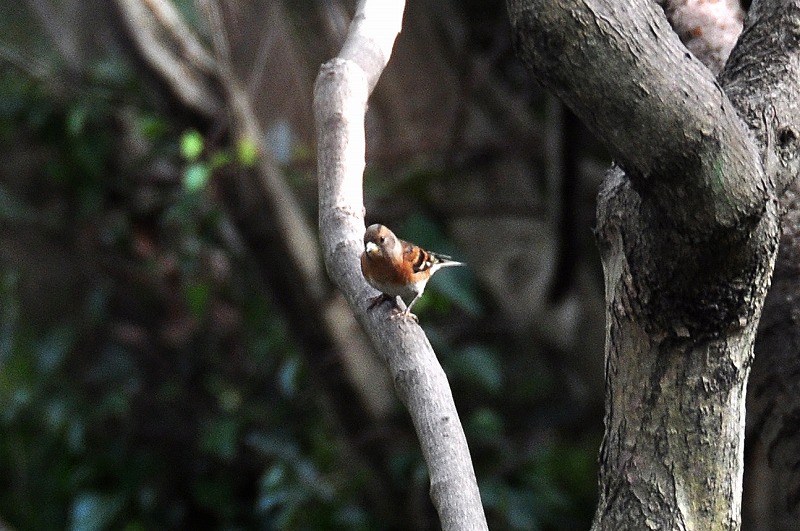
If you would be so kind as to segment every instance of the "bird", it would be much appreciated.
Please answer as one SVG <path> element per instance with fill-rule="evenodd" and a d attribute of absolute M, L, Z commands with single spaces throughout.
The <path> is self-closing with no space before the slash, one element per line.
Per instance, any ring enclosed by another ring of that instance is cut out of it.
<path fill-rule="evenodd" d="M 393 302 L 398 309 L 396 298 L 411 299 L 405 310 L 394 313 L 391 318 L 399 317 L 408 318 L 417 321 L 417 317 L 411 313 L 411 308 L 421 296 L 429 279 L 441 268 L 466 265 L 453 259 L 449 256 L 428 251 L 412 243 L 400 239 L 386 226 L 379 224 L 373 224 L 366 229 L 364 237 L 364 250 L 360 258 L 362 274 L 370 285 L 381 292 L 379 296 L 372 298 L 368 310 L 387 300 Z"/>

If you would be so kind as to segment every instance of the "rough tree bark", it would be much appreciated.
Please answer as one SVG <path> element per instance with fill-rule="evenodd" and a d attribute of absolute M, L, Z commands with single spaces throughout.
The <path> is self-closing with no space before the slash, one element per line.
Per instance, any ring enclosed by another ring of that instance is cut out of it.
<path fill-rule="evenodd" d="M 800 524 L 800 468 L 798 464 L 800 441 L 798 434 L 800 415 L 800 330 L 797 316 L 800 309 L 800 300 L 798 296 L 800 233 L 800 183 L 796 180 L 781 198 L 781 205 L 785 210 L 780 250 L 777 259 L 772 286 L 766 301 L 755 349 L 756 358 L 748 398 L 748 436 L 752 437 L 753 468 L 750 486 L 759 488 L 748 497 L 762 508 L 751 507 L 750 514 L 760 518 L 750 522 L 750 529 L 795 530 Z M 800 8 L 794 1 L 778 9 L 773 3 L 759 2 L 752 5 L 749 14 L 751 21 L 742 39 L 744 43 L 759 43 L 761 51 L 752 57 L 745 50 L 733 54 L 725 73 L 734 78 L 741 69 L 749 72 L 741 81 L 741 92 L 748 95 L 752 108 L 761 96 L 777 107 L 779 117 L 784 117 L 773 141 L 778 149 L 785 151 L 796 145 L 799 134 L 796 118 L 792 120 L 786 115 L 797 112 L 798 78 L 798 25 L 800 21 Z M 747 78 L 764 78 L 752 87 L 748 86 Z M 766 459 L 769 470 L 765 470 L 758 458 Z M 763 56 L 773 49 L 776 57 Z M 763 480 L 762 485 L 753 485 L 757 478 Z"/>
<path fill-rule="evenodd" d="M 508 0 L 517 51 L 539 80 L 562 99 L 606 144 L 618 163 L 609 173 L 599 195 L 597 230 L 606 279 L 606 435 L 601 449 L 600 496 L 594 529 L 736 529 L 740 528 L 745 389 L 753 354 L 753 345 L 779 241 L 779 197 L 797 174 L 798 109 L 791 102 L 797 92 L 800 1 L 755 2 L 743 33 L 721 77 L 721 84 L 679 41 L 655 3 L 632 4 L 610 0 L 556 1 Z"/>
<path fill-rule="evenodd" d="M 385 358 L 401 400 L 410 412 L 430 474 L 431 496 L 445 530 L 487 529 L 470 455 L 446 376 L 421 328 L 407 320 L 389 319 L 390 311 L 386 305 L 368 310 L 369 299 L 378 294 L 366 284 L 360 272 L 359 261 L 365 232 L 362 180 L 365 163 L 365 134 L 364 121 L 368 97 L 388 61 L 396 37 L 400 30 L 405 1 L 361 0 L 345 43 L 338 57 L 323 65 L 316 82 L 314 104 L 318 138 L 319 221 L 326 266 L 333 280 L 341 289 L 376 348 Z"/>

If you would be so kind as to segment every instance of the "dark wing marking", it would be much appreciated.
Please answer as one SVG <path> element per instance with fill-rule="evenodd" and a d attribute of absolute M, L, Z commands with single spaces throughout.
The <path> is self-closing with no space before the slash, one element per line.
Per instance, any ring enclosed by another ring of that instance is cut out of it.
<path fill-rule="evenodd" d="M 451 260 L 449 256 L 433 253 L 405 242 L 404 247 L 404 253 L 407 255 L 412 255 L 416 254 L 416 256 L 411 256 L 413 269 L 414 273 L 422 272 L 430 269 L 436 264 L 445 262 Z"/>

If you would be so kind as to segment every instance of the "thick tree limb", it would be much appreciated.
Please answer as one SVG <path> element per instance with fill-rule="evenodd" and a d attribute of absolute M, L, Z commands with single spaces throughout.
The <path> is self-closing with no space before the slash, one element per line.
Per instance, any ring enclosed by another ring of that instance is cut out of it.
<path fill-rule="evenodd" d="M 800 205 L 796 180 L 781 198 L 783 231 L 770 291 L 766 299 L 755 345 L 755 357 L 747 393 L 747 433 L 750 456 L 745 465 L 744 499 L 751 502 L 744 505 L 743 524 L 749 530 L 800 529 L 800 471 L 796 465 L 800 449 L 796 426 L 800 413 L 800 386 L 796 377 L 800 372 L 800 328 L 796 323 L 800 308 L 800 259 Z M 798 30 L 792 21 L 799 18 L 797 4 L 782 2 L 758 2 L 749 11 L 747 31 L 722 77 L 724 89 L 766 148 L 764 158 L 768 175 L 776 174 L 778 192 L 794 179 L 798 172 L 796 96 L 800 90 L 800 62 L 798 58 Z M 737 37 L 733 32 L 737 25 L 737 2 L 730 0 L 722 11 L 719 3 L 669 1 L 665 9 L 670 22 L 690 49 L 714 72 L 719 72 L 729 57 L 719 52 L 731 48 Z"/>
<path fill-rule="evenodd" d="M 725 91 L 746 121 L 750 129 L 756 133 L 761 144 L 766 147 L 765 164 L 772 180 L 771 184 L 779 195 L 794 181 L 800 170 L 800 111 L 797 104 L 797 97 L 800 92 L 800 1 L 769 0 L 754 3 L 749 11 L 744 31 L 720 77 Z"/>
<path fill-rule="evenodd" d="M 431 497 L 438 511 L 443 529 L 487 529 L 469 452 L 447 379 L 427 339 L 419 326 L 400 319 L 390 320 L 387 305 L 368 310 L 368 298 L 377 294 L 365 283 L 358 264 L 365 229 L 362 184 L 365 161 L 365 137 L 364 122 L 367 100 L 390 56 L 394 41 L 400 30 L 404 5 L 404 1 L 361 0 L 340 56 L 322 66 L 316 83 L 314 104 L 318 135 L 319 221 L 325 260 L 330 276 L 344 293 L 377 350 L 385 357 L 401 399 L 411 414 L 429 470 L 431 481 Z"/>
<path fill-rule="evenodd" d="M 555 2 L 531 0 L 509 0 L 508 5 L 518 51 L 528 66 L 536 71 L 539 80 L 563 100 L 608 147 L 617 161 L 628 173 L 642 193 L 661 196 L 658 201 L 677 225 L 701 225 L 711 230 L 717 226 L 732 227 L 762 213 L 766 193 L 761 185 L 759 156 L 733 106 L 707 69 L 685 49 L 654 2 L 633 3 L 604 0 Z"/>
<path fill-rule="evenodd" d="M 800 110 L 797 105 L 797 95 L 800 91 L 800 2 L 754 2 L 749 12 L 745 31 L 722 76 L 727 91 L 766 148 L 765 164 L 774 168 L 776 189 L 790 186 L 781 201 L 786 212 L 783 217 L 783 233 L 771 289 L 766 302 L 755 347 L 756 356 L 747 398 L 749 437 L 752 451 L 746 474 L 751 476 L 748 486 L 754 489 L 745 493 L 746 498 L 764 500 L 750 511 L 752 529 L 797 529 L 800 524 L 800 470 L 797 465 L 800 448 L 797 429 L 800 412 L 800 387 L 797 376 L 800 372 L 800 330 L 797 319 L 800 309 L 800 195 L 796 178 L 800 161 L 797 151 Z"/>

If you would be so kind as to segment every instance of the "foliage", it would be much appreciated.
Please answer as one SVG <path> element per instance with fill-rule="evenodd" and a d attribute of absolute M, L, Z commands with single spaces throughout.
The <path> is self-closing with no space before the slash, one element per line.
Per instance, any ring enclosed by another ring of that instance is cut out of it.
<path fill-rule="evenodd" d="M 38 279 L 26 264 L 0 259 L 0 499 L 0 518 L 21 529 L 259 528 L 264 529 L 377 529 L 403 526 L 407 500 L 425 500 L 415 506 L 430 512 L 425 469 L 418 449 L 401 436 L 382 447 L 387 469 L 377 473 L 398 496 L 396 522 L 380 521 L 367 496 L 376 472 L 351 461 L 352 451 L 328 416 L 329 407 L 309 369 L 309 358 L 289 331 L 282 308 L 245 249 L 238 248 L 234 215 L 225 208 L 218 180 L 256 165 L 259 156 L 253 141 L 210 139 L 198 128 L 151 106 L 123 63 L 106 62 L 95 65 L 80 90 L 63 92 L 5 70 L 0 78 L 0 153 L 29 152 L 26 177 L 0 173 L 0 224 L 21 238 L 9 238 L 9 246 L 45 237 L 44 253 L 59 253 L 80 275 L 51 274 L 73 288 L 34 301 L 29 286 Z M 497 317 L 467 267 L 439 273 L 415 308 L 449 375 L 474 456 L 484 500 L 493 529 L 571 529 L 586 526 L 593 506 L 595 440 L 576 438 L 551 413 L 558 390 L 553 372 L 546 364 L 514 354 L 520 349 L 491 324 Z M 423 208 L 394 223 L 402 236 L 459 259 L 459 254 L 434 215 Z M 401 193 L 423 198 L 428 175 L 421 169 Z M 393 429 L 411 433 L 411 427 L 396 419 Z M 31 308 L 48 307 L 47 317 Z"/>
<path fill-rule="evenodd" d="M 73 251 L 89 248 L 81 300 L 48 302 L 78 307 L 78 312 L 44 324 L 26 313 L 22 284 L 29 272 L 5 261 L 0 272 L 0 472 L 0 515 L 12 525 L 25 529 L 130 529 L 211 527 L 310 528 L 374 526 L 360 502 L 362 479 L 344 464 L 333 433 L 307 388 L 306 368 L 275 311 L 267 289 L 251 290 L 260 280 L 248 260 L 237 260 L 221 235 L 228 216 L 215 199 L 212 175 L 236 158 L 244 167 L 255 163 L 253 146 L 240 141 L 232 158 L 223 150 L 207 151 L 203 137 L 194 130 L 180 134 L 169 120 L 144 107 L 126 107 L 134 135 L 148 143 L 147 152 L 119 167 L 122 142 L 109 132 L 119 128 L 120 113 L 103 98 L 58 100 L 30 83 L 12 83 L 6 78 L 0 127 L 5 151 L 21 140 L 47 148 L 41 187 L 60 205 L 42 216 L 44 224 L 19 229 L 50 232 Z M 8 192 L 2 220 L 10 226 L 24 224 L 41 197 Z M 183 176 L 154 184 L 143 176 L 155 162 L 174 166 Z M 16 190 L 13 178 L 5 175 L 3 190 Z M 121 86 L 113 97 L 129 98 Z"/>

